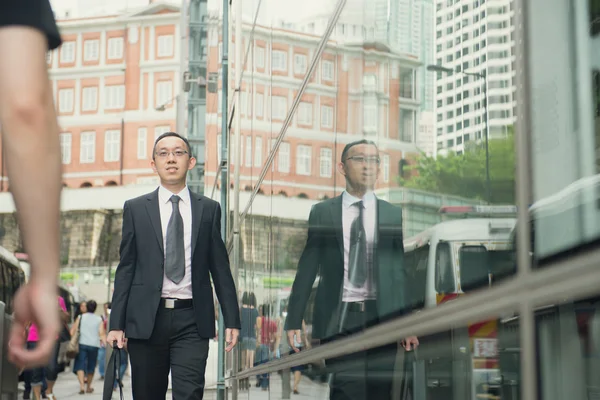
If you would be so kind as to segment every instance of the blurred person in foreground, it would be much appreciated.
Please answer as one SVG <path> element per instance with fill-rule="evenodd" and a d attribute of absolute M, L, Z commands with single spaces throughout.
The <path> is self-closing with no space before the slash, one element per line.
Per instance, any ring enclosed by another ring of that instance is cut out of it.
<path fill-rule="evenodd" d="M 3 152 L 5 156 L 11 192 L 14 198 L 19 225 L 31 265 L 31 280 L 16 294 L 14 303 L 15 317 L 9 341 L 8 358 L 19 367 L 26 368 L 46 365 L 54 348 L 60 325 L 59 312 L 55 302 L 59 265 L 59 233 L 61 174 L 59 131 L 53 100 L 53 94 L 47 71 L 46 52 L 60 46 L 61 38 L 48 0 L 2 0 L 0 4 L 0 118 Z M 27 349 L 25 331 L 28 321 L 35 323 L 38 329 L 39 339 L 34 349 Z"/>
<path fill-rule="evenodd" d="M 346 190 L 339 196 L 314 205 L 309 216 L 307 242 L 300 259 L 289 302 L 286 323 L 288 342 L 295 352 L 299 352 L 298 343 L 302 341 L 302 325 L 304 314 L 316 277 L 320 275 L 314 306 L 312 340 L 324 343 L 355 333 L 407 311 L 409 301 L 404 258 L 402 230 L 402 210 L 376 197 L 373 191 L 380 171 L 379 150 L 373 141 L 362 140 L 346 144 L 337 167 L 346 180 Z M 333 374 L 330 384 L 330 398 L 338 400 L 353 399 L 392 399 L 392 379 L 398 344 L 394 340 L 392 344 L 369 350 L 356 352 L 327 362 Z M 415 336 L 403 340 L 403 346 L 407 351 L 419 344 Z"/>
<path fill-rule="evenodd" d="M 156 138 L 151 165 L 160 177 L 160 186 L 154 191 L 124 203 L 120 262 L 116 271 L 108 339 L 109 345 L 116 341 L 119 348 L 123 348 L 125 336 L 131 364 L 133 398 L 143 400 L 165 400 L 171 371 L 173 400 L 202 400 L 204 391 L 205 371 L 209 348 L 209 340 L 215 337 L 215 316 L 211 278 L 223 312 L 227 352 L 231 351 L 237 342 L 241 325 L 237 294 L 230 268 L 227 250 L 221 236 L 221 209 L 219 203 L 190 191 L 186 183 L 187 172 L 193 168 L 196 162 L 187 139 L 174 132 L 167 132 Z"/>

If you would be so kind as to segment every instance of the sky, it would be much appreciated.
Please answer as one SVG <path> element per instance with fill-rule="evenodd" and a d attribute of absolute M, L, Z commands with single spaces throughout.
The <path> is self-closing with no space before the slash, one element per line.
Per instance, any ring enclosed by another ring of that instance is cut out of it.
<path fill-rule="evenodd" d="M 259 18 L 259 23 L 269 25 L 278 21 L 283 20 L 287 22 L 296 22 L 308 19 L 313 16 L 331 12 L 337 0 L 262 0 Z M 58 18 L 64 18 L 65 11 L 69 11 L 71 17 L 81 16 L 81 12 L 92 12 L 92 10 L 97 13 L 113 13 L 126 8 L 133 9 L 144 6 L 149 4 L 149 0 L 51 0 L 51 3 Z M 243 13 L 246 18 L 252 19 L 260 0 L 243 0 Z M 209 9 L 221 9 L 222 0 L 209 0 Z M 181 4 L 176 0 L 164 0 L 167 2 L 175 4 Z"/>

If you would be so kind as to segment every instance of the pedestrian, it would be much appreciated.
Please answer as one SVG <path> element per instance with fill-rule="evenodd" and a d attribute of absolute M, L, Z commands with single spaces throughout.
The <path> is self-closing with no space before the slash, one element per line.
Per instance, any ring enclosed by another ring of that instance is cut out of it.
<path fill-rule="evenodd" d="M 9 357 L 20 369 L 46 365 L 54 349 L 60 326 L 58 309 L 55 305 L 56 288 L 58 284 L 60 229 L 61 154 L 59 140 L 59 129 L 53 99 L 53 93 L 47 70 L 46 53 L 60 46 L 61 38 L 48 0 L 21 0 L 17 1 L 0 1 L 0 118 L 3 152 L 7 168 L 11 191 L 15 202 L 19 227 L 31 267 L 30 280 L 16 294 L 14 302 L 14 321 L 9 340 Z M 31 321 L 37 326 L 39 339 L 35 348 L 26 348 L 26 325 Z"/>
<path fill-rule="evenodd" d="M 94 374 L 97 365 L 99 348 L 106 342 L 106 338 L 104 326 L 101 317 L 95 314 L 97 303 L 93 300 L 86 301 L 86 313 L 79 316 L 73 325 L 70 332 L 73 337 L 79 330 L 79 351 L 75 359 L 73 370 L 76 372 L 80 386 L 79 394 L 89 393 L 93 393 L 94 389 L 92 386 Z"/>
<path fill-rule="evenodd" d="M 171 371 L 173 400 L 199 400 L 203 398 L 206 365 L 210 339 L 215 337 L 215 317 L 212 282 L 223 312 L 227 352 L 231 351 L 237 342 L 240 328 L 240 317 L 236 290 L 230 269 L 227 250 L 221 236 L 221 209 L 218 203 L 206 197 L 191 192 L 186 184 L 186 176 L 196 163 L 187 139 L 174 132 L 167 132 L 158 137 L 154 144 L 151 165 L 160 178 L 160 186 L 153 192 L 125 202 L 123 209 L 123 219 L 120 261 L 116 271 L 108 340 L 110 346 L 115 340 L 119 348 L 123 348 L 126 336 L 131 367 L 133 398 L 141 400 L 165 400 Z"/>

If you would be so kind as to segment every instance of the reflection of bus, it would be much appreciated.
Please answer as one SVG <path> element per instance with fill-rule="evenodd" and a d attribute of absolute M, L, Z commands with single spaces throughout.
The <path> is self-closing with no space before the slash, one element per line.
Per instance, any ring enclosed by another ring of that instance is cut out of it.
<path fill-rule="evenodd" d="M 439 211 L 450 217 L 464 216 L 469 218 L 448 220 L 404 241 L 406 268 L 410 284 L 410 302 L 413 309 L 428 308 L 450 301 L 467 292 L 490 285 L 514 273 L 515 269 L 511 240 L 511 232 L 516 223 L 514 207 L 475 206 L 471 207 L 444 207 Z M 463 382 L 465 396 L 468 392 L 471 398 L 475 398 L 479 388 L 488 386 L 481 381 L 495 380 L 499 373 L 497 355 L 497 320 L 490 320 L 471 324 L 462 332 L 454 331 L 452 338 L 437 338 L 443 342 L 448 340 L 453 344 L 437 348 L 456 349 L 469 358 L 464 360 L 470 373 L 462 375 L 467 379 Z M 451 387 L 456 384 L 452 377 L 452 372 L 456 367 L 452 365 L 442 365 L 433 361 L 428 365 L 427 384 L 433 398 L 443 398 L 457 392 Z M 455 354 L 446 359 L 456 359 Z"/>
<path fill-rule="evenodd" d="M 25 282 L 25 274 L 19 263 L 18 259 L 9 251 L 1 246 L 0 249 L 0 301 L 6 304 L 6 313 L 12 313 L 14 296 L 17 291 Z"/>

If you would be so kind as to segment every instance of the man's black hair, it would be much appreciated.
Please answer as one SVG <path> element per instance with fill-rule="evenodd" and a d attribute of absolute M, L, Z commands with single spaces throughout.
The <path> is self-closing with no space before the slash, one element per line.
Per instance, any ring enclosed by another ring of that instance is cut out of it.
<path fill-rule="evenodd" d="M 188 153 L 189 156 L 192 157 L 191 147 L 189 143 L 188 139 L 175 132 L 167 132 L 162 134 L 155 140 L 155 142 L 153 148 L 152 156 L 153 160 L 155 159 L 155 155 L 156 151 L 157 143 L 164 138 L 169 137 L 175 137 L 179 138 L 184 141 L 186 145 Z"/>
<path fill-rule="evenodd" d="M 347 154 L 350 149 L 351 148 L 357 145 L 360 145 L 365 144 L 375 146 L 378 152 L 378 148 L 375 142 L 366 139 L 362 139 L 362 140 L 352 142 L 347 144 L 344 148 L 341 155 L 341 162 L 345 162 Z"/>

